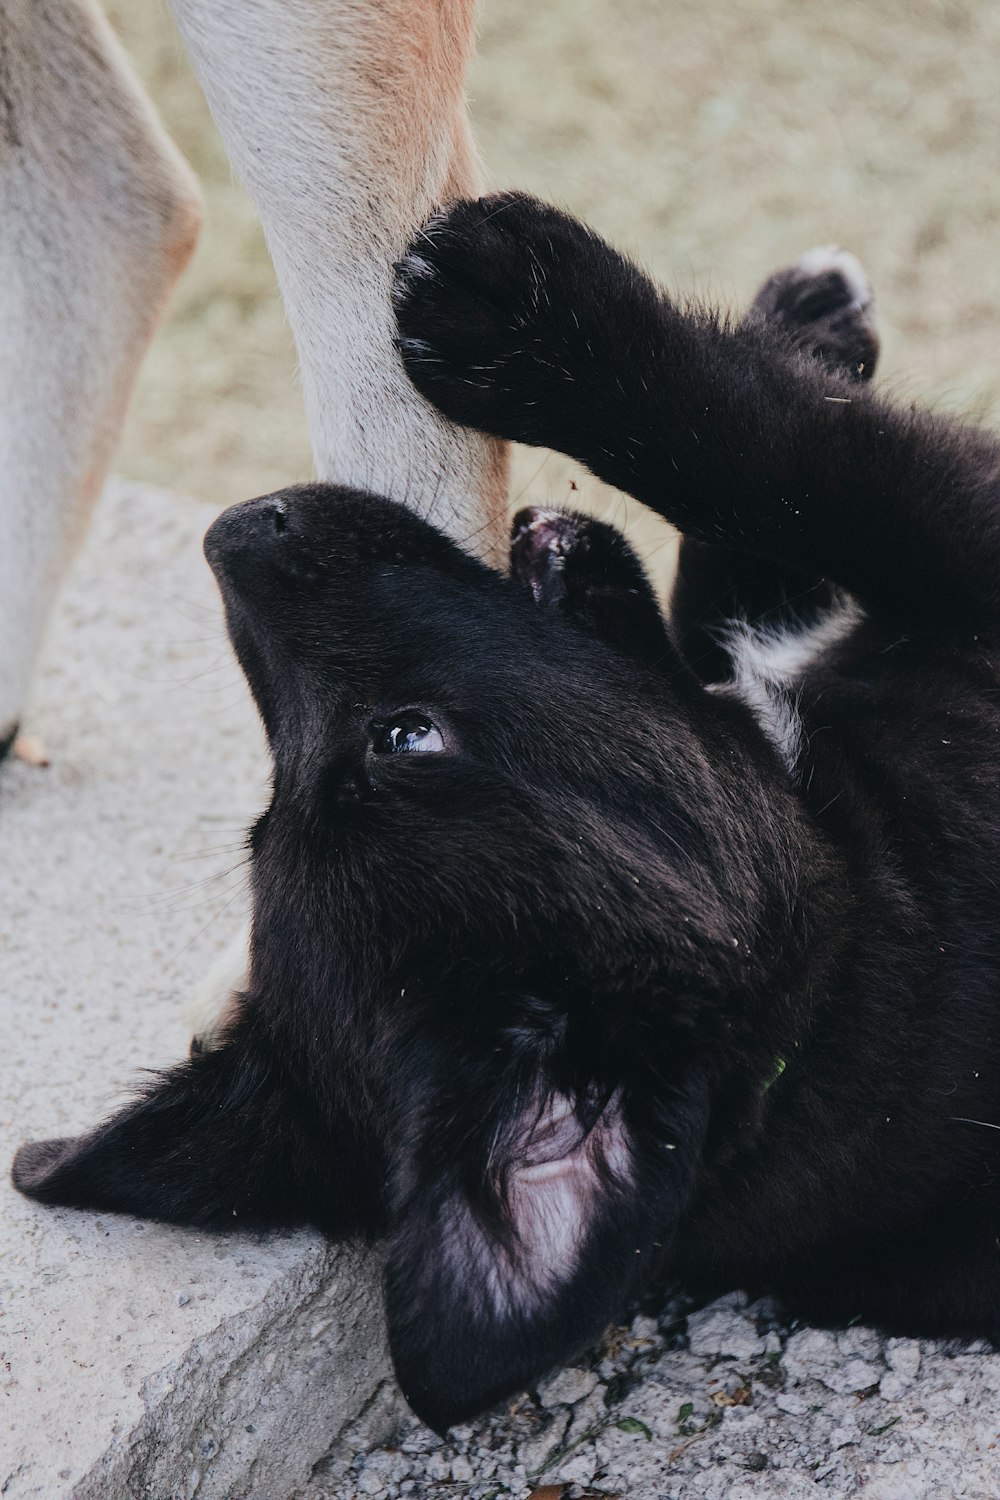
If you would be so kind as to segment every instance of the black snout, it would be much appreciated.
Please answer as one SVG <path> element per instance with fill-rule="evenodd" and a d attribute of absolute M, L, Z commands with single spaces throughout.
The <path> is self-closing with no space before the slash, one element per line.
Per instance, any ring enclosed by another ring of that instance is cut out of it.
<path fill-rule="evenodd" d="M 204 552 L 209 565 L 219 579 L 231 576 L 234 566 L 239 570 L 239 563 L 271 563 L 281 568 L 290 535 L 287 501 L 281 495 L 267 495 L 231 507 L 222 513 L 207 531 L 204 541 Z"/>
<path fill-rule="evenodd" d="M 329 608 L 337 606 L 341 613 L 356 611 L 360 591 L 389 569 L 399 574 L 409 564 L 425 578 L 427 569 L 482 587 L 486 579 L 497 579 L 476 560 L 459 550 L 448 538 L 399 503 L 327 482 L 289 487 L 232 507 L 220 515 L 205 535 L 204 550 L 227 604 L 249 609 L 255 616 L 267 615 L 274 629 L 287 625 L 286 609 L 294 603 L 301 624 L 315 637 L 316 631 L 300 614 L 324 596 L 322 618 L 329 619 Z"/>

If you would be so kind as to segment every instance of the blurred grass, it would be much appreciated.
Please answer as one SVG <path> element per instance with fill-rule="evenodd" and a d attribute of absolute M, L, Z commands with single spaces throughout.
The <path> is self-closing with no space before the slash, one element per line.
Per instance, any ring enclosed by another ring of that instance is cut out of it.
<path fill-rule="evenodd" d="M 1000 128 L 1000 6 L 980 0 L 717 0 L 486 0 L 471 91 L 474 119 L 491 186 L 518 184 L 570 207 L 643 260 L 672 288 L 732 304 L 747 300 L 759 280 L 812 244 L 836 241 L 859 253 L 874 281 L 885 348 L 882 378 L 903 395 L 996 422 L 1000 406 Z M 291 343 L 253 211 L 231 173 L 169 19 L 158 0 L 111 0 L 111 14 L 171 131 L 203 180 L 206 197 L 206 231 L 141 378 L 118 467 L 131 475 L 226 503 L 308 475 L 310 466 Z M 517 456 L 514 497 L 566 499 L 567 466 L 534 453 Z"/>

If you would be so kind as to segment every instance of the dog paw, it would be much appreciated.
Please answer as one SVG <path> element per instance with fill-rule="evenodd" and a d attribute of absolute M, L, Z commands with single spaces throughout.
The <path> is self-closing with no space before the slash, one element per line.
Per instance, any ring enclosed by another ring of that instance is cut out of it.
<path fill-rule="evenodd" d="M 521 509 L 513 518 L 511 535 L 510 570 L 512 579 L 529 590 L 536 603 L 543 607 L 564 603 L 573 575 L 573 562 L 586 547 L 586 534 L 591 524 L 590 519 L 573 512 L 534 507 Z M 571 568 L 567 578 L 567 563 Z"/>
<path fill-rule="evenodd" d="M 573 296 L 586 291 L 586 261 L 598 241 L 578 222 L 524 194 L 508 193 L 458 203 L 430 219 L 396 268 L 394 294 L 399 346 L 407 372 L 419 390 L 450 419 L 510 439 L 533 443 L 558 443 L 563 408 L 574 399 L 579 364 L 579 323 Z"/>
<path fill-rule="evenodd" d="M 665 625 L 657 599 L 638 556 L 618 529 L 591 516 L 569 511 L 530 507 L 519 511 L 513 519 L 511 538 L 511 578 L 529 591 L 540 609 L 558 609 L 593 634 L 633 656 L 662 659 L 667 643 Z"/>
<path fill-rule="evenodd" d="M 805 349 L 830 368 L 858 379 L 871 379 L 877 362 L 879 347 L 870 283 L 857 257 L 832 245 L 808 250 L 797 263 L 772 275 L 757 292 L 750 314 L 784 330 L 798 347 Z"/>

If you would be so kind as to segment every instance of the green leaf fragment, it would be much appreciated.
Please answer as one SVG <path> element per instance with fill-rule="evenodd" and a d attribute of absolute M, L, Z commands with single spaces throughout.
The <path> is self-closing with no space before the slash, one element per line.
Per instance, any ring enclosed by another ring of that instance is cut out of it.
<path fill-rule="evenodd" d="M 901 1415 L 896 1415 L 883 1425 L 878 1427 L 869 1429 L 867 1435 L 874 1436 L 878 1436 L 883 1434 L 896 1425 L 901 1419 Z"/>
<path fill-rule="evenodd" d="M 620 1430 L 630 1435 L 642 1435 L 648 1440 L 652 1440 L 652 1431 L 641 1421 L 633 1417 L 626 1417 L 613 1424 Z"/>

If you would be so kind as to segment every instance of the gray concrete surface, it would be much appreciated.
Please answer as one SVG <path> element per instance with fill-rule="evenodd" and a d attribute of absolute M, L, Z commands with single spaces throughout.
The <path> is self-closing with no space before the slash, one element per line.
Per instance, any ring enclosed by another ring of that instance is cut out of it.
<path fill-rule="evenodd" d="M 116 485 L 106 494 L 54 624 L 27 729 L 44 740 L 52 760 L 48 770 L 13 762 L 0 769 L 0 1156 L 4 1180 L 13 1149 L 24 1138 L 74 1132 L 93 1124 L 146 1068 L 171 1062 L 187 1047 L 182 1008 L 189 990 L 241 922 L 241 833 L 264 797 L 267 769 L 256 718 L 228 649 L 212 581 L 199 553 L 211 508 L 135 486 Z M 353 1249 L 335 1251 L 311 1234 L 218 1237 L 123 1219 L 37 1207 L 19 1197 L 3 1179 L 0 1224 L 0 1492 L 6 1500 L 222 1500 L 288 1500 L 349 1424 L 355 1446 L 386 1436 L 394 1407 L 373 1264 Z"/>

